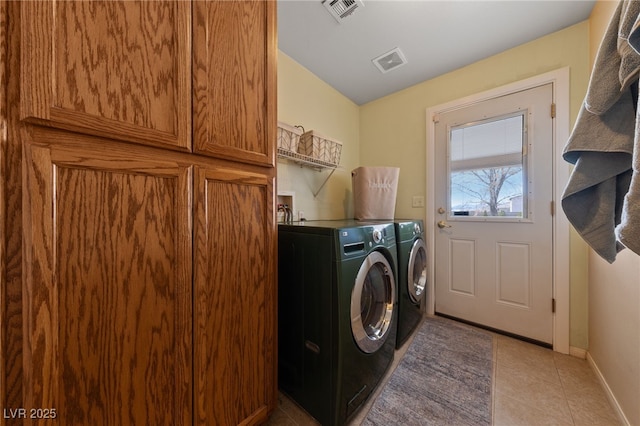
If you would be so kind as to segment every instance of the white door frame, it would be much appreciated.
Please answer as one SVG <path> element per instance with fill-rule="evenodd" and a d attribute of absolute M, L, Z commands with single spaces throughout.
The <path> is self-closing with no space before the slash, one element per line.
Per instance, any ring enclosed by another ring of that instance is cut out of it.
<path fill-rule="evenodd" d="M 549 83 L 553 83 L 553 101 L 556 106 L 556 115 L 553 125 L 553 197 L 555 208 L 553 219 L 553 295 L 556 309 L 553 318 L 553 350 L 569 354 L 569 310 L 570 306 L 569 223 L 560 208 L 560 202 L 564 188 L 569 177 L 569 166 L 561 159 L 565 142 L 569 139 L 570 126 L 569 111 L 570 107 L 569 66 L 560 69 L 466 97 L 431 107 L 426 110 L 426 145 L 426 199 L 426 210 L 425 233 L 428 247 L 433 249 L 428 251 L 428 289 L 426 297 L 426 310 L 428 314 L 435 314 L 435 288 L 434 277 L 435 256 L 433 248 L 435 248 L 435 157 L 435 124 L 433 118 L 437 114 L 465 107 L 475 103 L 535 87 Z"/>

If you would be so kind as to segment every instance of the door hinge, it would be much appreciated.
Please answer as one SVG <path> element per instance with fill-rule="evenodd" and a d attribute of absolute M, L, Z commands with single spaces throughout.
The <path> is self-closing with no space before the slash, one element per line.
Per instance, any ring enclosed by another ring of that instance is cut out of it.
<path fill-rule="evenodd" d="M 556 302 L 555 298 L 552 298 L 552 313 L 555 313 L 556 311 Z"/>
<path fill-rule="evenodd" d="M 432 116 L 432 121 L 437 124 L 438 122 L 439 124 L 439 114 L 435 113 Z"/>
<path fill-rule="evenodd" d="M 557 104 L 553 103 L 551 105 L 551 111 L 550 109 L 551 115 L 551 119 L 556 118 L 556 105 Z"/>
<path fill-rule="evenodd" d="M 551 216 L 554 216 L 555 214 L 555 203 L 556 202 L 552 201 L 550 203 L 550 212 Z"/>

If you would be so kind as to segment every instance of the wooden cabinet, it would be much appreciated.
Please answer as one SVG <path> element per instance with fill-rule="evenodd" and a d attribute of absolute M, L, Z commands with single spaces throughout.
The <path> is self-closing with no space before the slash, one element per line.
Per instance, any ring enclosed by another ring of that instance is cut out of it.
<path fill-rule="evenodd" d="M 275 133 L 276 95 L 276 1 L 177 1 L 25 1 L 21 9 L 23 50 L 21 72 L 24 94 L 21 104 L 21 118 L 31 122 L 121 140 L 186 151 L 260 165 L 275 166 L 275 150 L 271 135 Z M 191 136 L 192 115 L 194 130 Z"/>
<path fill-rule="evenodd" d="M 191 147 L 191 53 L 190 48 L 191 6 L 188 1 L 28 1 L 21 4 L 21 79 L 23 90 L 20 106 L 21 118 L 36 123 L 109 138 L 189 151 Z"/>
<path fill-rule="evenodd" d="M 275 166 L 275 148 L 272 135 L 276 134 L 275 122 L 265 117 L 276 117 L 276 86 L 269 83 L 276 80 L 275 71 L 276 46 L 275 1 L 247 1 L 243 2 L 225 1 L 195 1 L 194 6 L 193 34 L 194 100 L 194 150 L 205 155 L 219 156 L 261 165 Z M 255 58 L 267 58 L 257 62 Z"/>
<path fill-rule="evenodd" d="M 0 347 L 0 390 L 4 409 L 54 409 L 57 423 L 68 425 L 201 425 L 260 424 L 276 405 L 276 329 L 275 112 L 275 2 L 237 1 L 224 2 L 146 1 L 70 2 L 1 2 L 0 8 L 0 82 L 6 97 L 0 97 L 0 159 L 0 223 L 8 232 L 2 234 L 0 249 L 2 343 Z M 22 417 L 19 411 L 7 411 L 6 425 L 46 422 Z"/>
<path fill-rule="evenodd" d="M 55 408 L 57 421 L 67 425 L 133 424 L 188 425 L 192 393 L 192 338 L 191 195 L 191 167 L 168 159 L 162 153 L 144 154 L 110 142 L 34 128 L 25 147 L 25 272 L 25 336 L 27 361 L 25 365 L 25 407 Z"/>
<path fill-rule="evenodd" d="M 195 388 L 198 392 L 195 423 L 199 425 L 228 425 L 247 420 L 253 422 L 266 418 L 276 384 L 275 367 L 277 362 L 274 330 L 276 326 L 275 297 L 274 286 L 264 284 L 271 282 L 276 265 L 275 238 L 271 223 L 273 219 L 273 178 L 258 173 L 224 168 L 195 167 L 195 299 L 194 350 Z M 263 354 L 259 358 L 251 354 Z"/>

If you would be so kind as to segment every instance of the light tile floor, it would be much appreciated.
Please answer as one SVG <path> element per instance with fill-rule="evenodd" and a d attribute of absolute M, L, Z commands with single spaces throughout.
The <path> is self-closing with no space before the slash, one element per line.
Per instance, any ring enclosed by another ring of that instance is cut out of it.
<path fill-rule="evenodd" d="M 622 424 L 608 400 L 599 381 L 586 360 L 557 353 L 545 348 L 494 333 L 493 424 L 497 426 L 613 426 Z M 273 426 L 317 425 L 319 424 L 283 394 L 279 394 L 279 405 L 266 425 Z M 349 425 L 356 426 L 361 424 L 376 397 L 410 345 L 409 340 L 396 354 L 393 364 L 377 391 Z"/>

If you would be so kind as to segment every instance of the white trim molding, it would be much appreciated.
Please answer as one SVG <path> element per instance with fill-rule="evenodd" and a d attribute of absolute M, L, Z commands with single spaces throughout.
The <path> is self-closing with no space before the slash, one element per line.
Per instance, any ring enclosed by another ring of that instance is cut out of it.
<path fill-rule="evenodd" d="M 569 340 L 570 336 L 569 317 L 570 302 L 569 249 L 570 240 L 569 231 L 569 223 L 559 206 L 564 188 L 569 177 L 569 165 L 562 160 L 562 151 L 570 133 L 570 77 L 569 66 L 559 69 L 460 99 L 431 107 L 426 110 L 426 155 L 427 178 L 426 187 L 427 196 L 426 211 L 426 236 L 429 247 L 435 247 L 434 225 L 435 221 L 435 178 L 434 174 L 435 126 L 433 118 L 439 114 L 468 106 L 472 104 L 551 83 L 553 87 L 553 102 L 556 106 L 555 110 L 556 114 L 553 126 L 553 145 L 554 153 L 553 176 L 555 211 L 553 218 L 553 291 L 556 309 L 553 320 L 553 350 L 566 354 L 570 353 Z M 429 250 L 429 287 L 427 293 L 426 313 L 433 315 L 435 311 L 435 291 L 434 274 L 435 254 Z"/>
<path fill-rule="evenodd" d="M 587 356 L 587 351 L 584 349 L 576 347 L 570 346 L 569 351 L 569 355 L 578 358 L 585 360 Z"/>
<path fill-rule="evenodd" d="M 589 352 L 586 353 L 586 358 L 595 375 L 596 375 L 606 395 L 614 410 L 618 416 L 620 420 L 622 425 L 627 426 L 632 426 L 628 419 L 625 415 L 621 407 L 604 377 L 597 365 L 591 356 Z"/>

